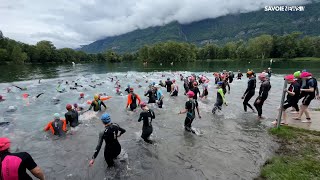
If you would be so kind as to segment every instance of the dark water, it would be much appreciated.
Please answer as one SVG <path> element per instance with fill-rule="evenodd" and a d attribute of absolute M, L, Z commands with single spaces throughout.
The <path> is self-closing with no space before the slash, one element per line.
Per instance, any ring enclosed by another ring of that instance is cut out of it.
<path fill-rule="evenodd" d="M 0 65 L 1 72 L 0 77 L 0 82 L 9 82 L 25 80 L 37 79 L 41 78 L 45 79 L 69 76 L 73 76 L 79 74 L 101 74 L 111 72 L 122 72 L 133 71 L 142 72 L 165 71 L 184 71 L 201 72 L 205 71 L 209 72 L 220 71 L 227 69 L 233 71 L 241 70 L 242 72 L 246 72 L 248 68 L 253 69 L 257 72 L 261 72 L 269 67 L 270 67 L 270 61 L 265 61 L 236 60 L 238 61 L 208 61 L 186 62 L 175 63 L 173 66 L 166 64 L 161 65 L 158 63 L 149 64 L 143 67 L 142 63 L 133 62 L 111 63 L 105 63 L 81 64 L 74 67 L 71 64 L 65 65 L 48 64 L 44 65 Z M 274 72 L 280 74 L 292 73 L 298 69 L 301 70 L 306 69 L 314 73 L 319 76 L 320 72 L 318 69 L 320 68 L 320 63 L 316 61 L 303 61 L 299 62 L 293 61 L 280 61 L 278 62 L 273 62 L 271 66 Z"/>
<path fill-rule="evenodd" d="M 226 98 L 229 105 L 216 115 L 211 115 L 211 110 L 215 101 L 216 93 L 212 73 L 204 73 L 204 71 L 233 70 L 254 68 L 257 72 L 269 66 L 267 61 L 262 69 L 260 63 L 250 63 L 250 67 L 243 62 L 205 62 L 203 63 L 190 63 L 171 66 L 149 65 L 145 67 L 134 63 L 112 64 L 86 64 L 73 66 L 1 66 L 1 82 L 11 82 L 0 84 L 0 94 L 4 95 L 7 100 L 0 103 L 1 121 L 10 121 L 11 125 L 4 127 L 0 127 L 0 136 L 9 136 L 13 142 L 12 151 L 26 151 L 30 153 L 38 164 L 44 171 L 48 179 L 156 179 L 252 179 L 258 175 L 261 167 L 267 159 L 271 157 L 277 145 L 267 133 L 267 129 L 275 118 L 277 114 L 276 109 L 279 105 L 283 83 L 283 74 L 299 69 L 306 68 L 316 74 L 319 63 L 284 64 L 273 63 L 274 72 L 279 73 L 272 76 L 271 81 L 272 87 L 269 97 L 264 106 L 264 115 L 268 118 L 261 122 L 256 120 L 256 114 L 243 112 L 241 97 L 245 90 L 247 79 L 231 83 L 231 94 L 227 94 Z M 147 87 L 146 78 L 150 82 L 164 80 L 168 77 L 178 79 L 180 73 L 190 75 L 189 71 L 204 74 L 210 78 L 208 99 L 199 101 L 200 111 L 203 119 L 196 118 L 192 126 L 204 133 L 199 136 L 184 131 L 183 126 L 185 115 L 177 115 L 179 111 L 184 108 L 186 97 L 182 95 L 182 82 L 178 81 L 180 92 L 178 97 L 172 98 L 162 89 L 165 96 L 163 109 L 153 108 L 156 114 L 156 118 L 153 122 L 154 132 L 152 138 L 156 143 L 152 145 L 146 144 L 140 140 L 142 123 L 136 122 L 141 111 L 135 112 L 129 112 L 125 110 L 127 96 L 115 96 L 114 82 L 109 82 L 108 77 L 117 76 L 122 86 L 131 85 L 144 101 L 148 99 L 142 96 Z M 120 159 L 116 160 L 117 167 L 113 169 L 107 169 L 103 156 L 103 147 L 93 168 L 88 168 L 88 162 L 92 155 L 98 140 L 98 134 L 103 128 L 99 119 L 101 113 L 88 112 L 79 117 L 83 123 L 74 135 L 69 135 L 64 139 L 57 139 L 42 131 L 47 122 L 51 120 L 53 114 L 58 111 L 62 116 L 65 112 L 65 103 L 76 103 L 80 92 L 84 92 L 87 100 L 92 99 L 94 94 L 103 92 L 114 97 L 106 102 L 108 108 L 106 112 L 110 113 L 112 120 L 128 131 L 119 139 L 123 149 Z M 71 81 L 76 80 L 87 88 L 72 91 L 66 86 L 68 92 L 60 94 L 55 91 L 57 84 L 60 79 Z M 46 93 L 37 99 L 33 97 L 26 99 L 21 98 L 23 92 L 13 87 L 11 93 L 6 93 L 5 88 L 11 86 L 13 80 L 15 85 L 28 88 L 26 92 L 33 96 L 42 92 Z M 105 83 L 92 90 L 89 86 L 91 80 Z M 10 105 L 16 106 L 17 112 L 5 112 Z M 61 102 L 55 106 L 52 101 L 53 97 L 59 98 Z M 318 106 L 320 102 L 313 102 L 311 106 Z M 39 85 L 37 79 L 44 78 Z M 167 70 L 182 71 L 173 73 Z M 250 102 L 252 104 L 257 92 Z M 161 77 L 163 73 L 166 77 Z M 142 88 L 137 87 L 142 84 Z"/>

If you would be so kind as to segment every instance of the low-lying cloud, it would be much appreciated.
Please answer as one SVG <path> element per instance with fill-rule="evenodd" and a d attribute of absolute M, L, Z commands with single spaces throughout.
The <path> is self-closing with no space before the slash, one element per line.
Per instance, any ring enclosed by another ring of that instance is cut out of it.
<path fill-rule="evenodd" d="M 74 0 L 70 1 L 62 0 L 49 1 L 39 0 L 0 0 L 0 28 L 5 36 L 27 43 L 34 44 L 41 40 L 51 40 L 58 48 L 67 47 L 75 48 L 80 45 L 87 44 L 99 39 L 110 36 L 119 35 L 138 29 L 167 24 L 173 21 L 177 21 L 184 24 L 208 18 L 214 18 L 230 14 L 250 12 L 262 9 L 266 6 L 273 5 L 299 5 L 308 3 L 308 0 Z"/>

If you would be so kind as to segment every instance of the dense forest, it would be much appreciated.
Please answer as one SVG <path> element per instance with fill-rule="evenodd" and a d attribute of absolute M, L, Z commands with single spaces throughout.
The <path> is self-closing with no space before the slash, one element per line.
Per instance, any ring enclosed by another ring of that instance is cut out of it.
<path fill-rule="evenodd" d="M 247 40 L 232 41 L 222 45 L 208 43 L 204 46 L 198 47 L 194 44 L 177 42 L 171 41 L 163 42 L 148 46 L 143 46 L 139 51 L 132 53 L 119 54 L 111 50 L 106 50 L 105 52 L 96 54 L 88 54 L 84 52 L 75 50 L 68 48 L 58 49 L 49 41 L 41 41 L 34 45 L 30 45 L 23 43 L 4 37 L 0 30 L 0 64 L 11 63 L 57 63 L 76 62 L 103 62 L 107 61 L 112 62 L 129 61 L 133 61 L 137 60 L 146 62 L 169 62 L 184 61 L 224 59 L 255 59 L 280 58 L 289 59 L 299 57 L 320 57 L 320 36 L 316 37 L 310 36 L 302 36 L 302 34 L 297 32 L 281 36 L 273 35 L 263 35 Z"/>

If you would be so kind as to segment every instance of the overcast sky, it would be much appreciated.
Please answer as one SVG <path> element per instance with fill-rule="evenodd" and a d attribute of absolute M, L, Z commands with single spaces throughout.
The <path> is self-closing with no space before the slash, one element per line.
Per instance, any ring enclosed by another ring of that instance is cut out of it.
<path fill-rule="evenodd" d="M 132 31 L 139 28 L 146 28 L 151 26 L 162 25 L 176 20 L 182 23 L 188 23 L 208 18 L 213 18 L 229 14 L 248 12 L 261 9 L 265 6 L 272 5 L 297 5 L 304 4 L 309 0 L 53 0 L 0 0 L 0 30 L 2 30 L 4 36 L 30 44 L 34 44 L 41 40 L 51 40 L 57 48 L 68 47 L 74 48 L 108 36 L 118 35 Z"/>

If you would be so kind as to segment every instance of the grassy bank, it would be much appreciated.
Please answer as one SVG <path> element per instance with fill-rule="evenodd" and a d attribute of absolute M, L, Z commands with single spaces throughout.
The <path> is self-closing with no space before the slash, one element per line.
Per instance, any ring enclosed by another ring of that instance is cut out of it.
<path fill-rule="evenodd" d="M 280 144 L 280 148 L 276 151 L 276 155 L 271 159 L 263 166 L 260 177 L 256 178 L 258 180 L 262 179 L 279 180 L 299 180 L 320 179 L 320 132 L 291 127 L 286 126 L 279 129 L 275 128 L 270 129 L 268 132 L 274 136 L 279 144 Z"/>

